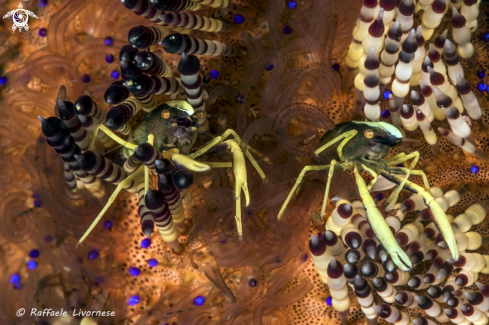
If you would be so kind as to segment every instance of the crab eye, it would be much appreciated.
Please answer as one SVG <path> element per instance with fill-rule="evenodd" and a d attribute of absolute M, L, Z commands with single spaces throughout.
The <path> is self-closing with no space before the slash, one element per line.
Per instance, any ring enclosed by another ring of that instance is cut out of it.
<path fill-rule="evenodd" d="M 374 132 L 371 130 L 369 129 L 364 132 L 364 136 L 368 139 L 370 139 L 374 137 Z"/>
<path fill-rule="evenodd" d="M 170 114 L 169 110 L 165 109 L 161 112 L 161 117 L 164 119 L 168 119 L 170 118 Z"/>

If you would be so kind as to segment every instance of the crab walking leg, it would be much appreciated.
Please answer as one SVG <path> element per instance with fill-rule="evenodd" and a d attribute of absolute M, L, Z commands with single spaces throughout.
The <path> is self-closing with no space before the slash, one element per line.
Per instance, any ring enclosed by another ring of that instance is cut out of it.
<path fill-rule="evenodd" d="M 401 270 L 408 271 L 413 266 L 406 253 L 401 249 L 396 240 L 385 220 L 377 208 L 375 203 L 368 190 L 365 181 L 360 175 L 357 167 L 355 165 L 354 173 L 359 192 L 366 210 L 367 215 L 367 219 L 373 230 L 375 235 L 391 257 L 393 261 Z M 368 173 L 370 169 L 363 167 Z"/>
<path fill-rule="evenodd" d="M 410 167 L 405 169 L 405 175 L 403 180 L 398 186 L 395 191 L 394 190 L 386 201 L 387 205 L 386 211 L 391 210 L 398 200 L 399 194 L 404 186 L 410 175 L 411 171 L 416 165 L 420 157 L 420 153 L 416 151 L 407 155 L 392 160 L 386 163 L 389 166 L 393 166 L 411 159 L 414 158 L 412 162 Z M 429 185 L 427 189 L 429 191 Z"/>
<path fill-rule="evenodd" d="M 210 169 L 210 166 L 206 164 L 199 162 L 196 161 L 192 159 L 187 156 L 180 154 L 172 149 L 172 150 L 167 151 L 162 154 L 164 159 L 165 158 L 169 159 L 173 162 L 178 166 L 180 166 L 192 171 L 197 172 L 201 172 L 206 171 Z"/>
<path fill-rule="evenodd" d="M 331 181 L 333 176 L 335 165 L 337 165 L 337 161 L 333 159 L 331 162 L 329 171 L 328 176 L 328 178 L 325 191 L 323 202 L 321 210 L 321 217 L 324 217 L 326 209 L 327 202 L 330 189 Z"/>
<path fill-rule="evenodd" d="M 203 154 L 208 151 L 212 148 L 223 142 L 223 140 L 230 136 L 233 136 L 235 140 L 241 148 L 242 141 L 238 134 L 232 129 L 227 129 L 222 135 L 215 138 L 193 153 L 187 156 L 193 159 Z M 249 151 L 250 150 L 245 150 L 244 154 L 246 155 L 262 179 L 266 178 L 266 176 L 258 164 L 255 159 Z"/>
<path fill-rule="evenodd" d="M 301 183 L 304 176 L 306 172 L 311 171 L 319 171 L 324 170 L 328 168 L 332 165 L 319 165 L 317 166 L 305 166 L 299 175 L 285 202 L 284 203 L 281 208 L 277 217 L 279 219 L 281 218 L 286 208 L 298 186 Z"/>
<path fill-rule="evenodd" d="M 144 168 L 144 195 L 146 195 L 148 191 L 149 185 L 149 174 L 150 172 L 148 167 L 145 163 Z M 147 139 L 148 139 L 148 143 L 152 145 L 154 144 L 154 135 L 152 134 L 148 134 Z"/>
<path fill-rule="evenodd" d="M 424 185 L 426 189 L 426 190 L 430 189 L 430 186 L 426 175 L 424 171 L 420 170 L 410 170 L 410 174 L 413 175 L 421 176 L 423 180 Z M 401 171 L 403 175 L 409 169 L 400 167 L 394 167 L 396 168 L 391 168 L 391 170 L 394 174 L 395 171 Z"/>
<path fill-rule="evenodd" d="M 92 134 L 92 138 L 90 142 L 87 150 L 93 150 L 97 136 L 99 130 L 102 130 L 105 134 L 116 142 L 125 147 L 129 149 L 134 150 L 138 146 L 124 140 L 111 131 L 111 130 L 104 125 L 103 124 L 99 124 L 95 129 Z"/>
<path fill-rule="evenodd" d="M 422 187 L 408 180 L 405 185 L 405 188 L 413 192 L 422 196 L 426 204 L 430 209 L 432 213 L 435 224 L 442 234 L 442 235 L 446 242 L 454 260 L 457 261 L 459 257 L 456 240 L 450 223 L 443 209 L 440 205 L 435 199 L 432 194 Z M 384 171 L 380 171 L 381 175 L 393 182 L 398 183 L 402 181 L 402 177 L 392 174 L 390 174 Z"/>
<path fill-rule="evenodd" d="M 344 157 L 342 153 L 342 150 L 345 144 L 357 134 L 359 132 L 356 130 L 352 130 L 344 133 L 329 142 L 317 149 L 314 153 L 317 156 L 323 151 L 337 142 L 343 139 L 344 139 L 340 144 L 337 149 L 340 159 L 340 160 L 344 160 Z"/>
<path fill-rule="evenodd" d="M 120 191 L 133 180 L 139 175 L 144 172 L 144 166 L 140 166 L 139 168 L 125 179 L 119 183 L 106 204 L 92 223 L 88 229 L 80 239 L 77 245 L 83 242 L 90 233 L 98 223 L 108 209 L 115 200 Z"/>

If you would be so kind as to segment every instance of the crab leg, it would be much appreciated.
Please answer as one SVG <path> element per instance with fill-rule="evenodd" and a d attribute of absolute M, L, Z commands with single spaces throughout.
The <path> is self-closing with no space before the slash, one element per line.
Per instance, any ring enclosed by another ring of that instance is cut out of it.
<path fill-rule="evenodd" d="M 90 142 L 87 150 L 93 150 L 95 143 L 99 130 L 102 130 L 105 134 L 116 142 L 125 147 L 129 149 L 134 150 L 138 146 L 124 140 L 115 134 L 108 128 L 104 125 L 102 124 L 98 124 L 92 134 L 92 138 Z"/>
<path fill-rule="evenodd" d="M 332 145 L 339 141 L 343 139 L 343 140 L 338 147 L 337 150 L 340 160 L 344 160 L 344 156 L 343 155 L 342 150 L 345 144 L 355 136 L 358 132 L 357 130 L 351 130 L 346 132 L 335 138 L 329 142 L 317 149 L 314 153 L 317 156 L 323 151 Z"/>
<path fill-rule="evenodd" d="M 443 209 L 440 205 L 435 199 L 429 191 L 418 185 L 407 180 L 404 187 L 409 190 L 422 196 L 426 204 L 430 209 L 432 213 L 432 217 L 435 224 L 442 234 L 451 252 L 453 258 L 456 262 L 459 257 L 456 240 L 450 223 Z M 396 183 L 399 183 L 404 179 L 398 175 L 390 174 L 384 171 L 379 172 L 386 178 Z"/>
<path fill-rule="evenodd" d="M 398 199 L 400 193 L 408 179 L 411 173 L 411 171 L 416 165 L 420 157 L 420 155 L 418 151 L 405 155 L 401 155 L 387 162 L 387 166 L 394 166 L 398 164 L 409 160 L 414 158 L 409 168 L 404 168 L 405 175 L 402 181 L 394 191 L 390 195 L 386 202 L 387 206 L 385 210 L 390 211 L 396 203 Z M 429 191 L 429 186 L 427 188 Z"/>
<path fill-rule="evenodd" d="M 77 245 L 78 245 L 84 241 L 86 237 L 87 237 L 97 224 L 111 205 L 115 200 L 120 191 L 135 178 L 140 175 L 144 172 L 144 166 L 140 166 L 140 167 L 125 179 L 119 183 L 114 191 L 109 198 L 108 202 L 106 204 L 92 223 L 88 229 L 80 239 Z"/>
<path fill-rule="evenodd" d="M 364 179 L 360 175 L 357 167 L 355 165 L 354 173 L 359 192 L 366 210 L 367 219 L 372 228 L 377 238 L 384 247 L 396 265 L 401 269 L 405 271 L 409 271 L 412 265 L 406 253 L 400 247 L 380 211 L 378 210 L 374 201 L 370 194 Z M 362 164 L 363 169 L 375 177 L 376 173 Z"/>
<path fill-rule="evenodd" d="M 163 157 L 169 159 L 173 162 L 178 166 L 182 166 L 186 169 L 196 172 L 201 172 L 209 170 L 211 168 L 208 165 L 200 162 L 198 162 L 190 158 L 175 151 L 170 150 L 163 153 Z"/>

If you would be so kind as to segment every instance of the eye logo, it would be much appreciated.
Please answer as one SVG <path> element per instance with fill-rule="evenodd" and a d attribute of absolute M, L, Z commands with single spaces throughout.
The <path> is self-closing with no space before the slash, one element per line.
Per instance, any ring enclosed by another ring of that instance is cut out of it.
<path fill-rule="evenodd" d="M 7 18 L 11 16 L 12 16 L 13 25 L 11 30 L 15 31 L 18 27 L 19 31 L 21 31 L 23 27 L 27 32 L 30 29 L 27 23 L 28 21 L 28 16 L 30 16 L 34 18 L 38 18 L 34 13 L 28 10 L 22 9 L 23 7 L 21 3 L 19 3 L 18 9 L 10 11 L 7 14 L 3 16 L 3 19 Z"/>

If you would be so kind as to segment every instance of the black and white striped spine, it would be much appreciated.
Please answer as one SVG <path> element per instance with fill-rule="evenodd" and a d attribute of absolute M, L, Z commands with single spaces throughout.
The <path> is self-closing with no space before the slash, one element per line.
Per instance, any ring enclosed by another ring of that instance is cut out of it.
<path fill-rule="evenodd" d="M 89 174 L 113 184 L 116 185 L 123 181 L 127 176 L 126 172 L 122 168 L 117 165 L 113 163 L 102 155 L 89 150 L 84 153 L 80 156 L 74 156 L 79 160 L 82 170 Z M 129 192 L 133 193 L 137 190 L 137 183 L 133 180 L 123 188 Z"/>
<path fill-rule="evenodd" d="M 215 8 L 233 9 L 236 7 L 233 3 L 228 0 L 193 0 L 194 2 L 199 3 L 205 6 L 209 6 Z"/>
<path fill-rule="evenodd" d="M 104 121 L 106 117 L 106 113 L 96 105 L 96 104 L 90 97 L 86 95 L 81 95 L 74 104 L 76 112 L 80 115 L 78 115 L 83 127 L 90 133 L 94 132 L 95 128 Z M 114 145 L 114 141 L 110 137 L 106 135 L 102 132 L 98 132 L 97 139 L 102 143 L 105 148 L 109 148 Z"/>
<path fill-rule="evenodd" d="M 141 25 L 132 28 L 128 34 L 128 40 L 131 45 L 140 49 L 144 49 L 156 44 L 164 39 L 168 35 L 170 34 L 170 30 L 168 28 L 159 26 L 151 27 L 146 27 Z"/>
<path fill-rule="evenodd" d="M 151 6 L 156 9 L 165 12 L 172 12 L 191 11 L 200 10 L 202 5 L 191 0 L 149 0 Z"/>
<path fill-rule="evenodd" d="M 211 32 L 223 32 L 228 30 L 229 26 L 220 20 L 199 15 L 187 13 L 171 12 L 173 13 L 167 13 L 158 17 L 167 24 L 173 26 L 188 28 L 194 30 L 199 30 Z"/>
<path fill-rule="evenodd" d="M 142 163 L 146 166 L 151 170 L 154 171 L 155 169 L 155 162 L 156 160 L 161 158 L 161 154 L 159 152 L 154 146 L 149 143 L 144 143 L 140 145 L 134 150 L 134 156 L 138 161 Z"/>
<path fill-rule="evenodd" d="M 131 119 L 138 111 L 142 109 L 142 106 L 138 100 L 132 97 L 130 97 L 125 101 L 118 105 L 111 108 L 107 114 L 106 121 L 106 125 L 112 130 L 117 131 L 122 134 L 127 135 L 131 132 L 132 128 L 128 123 Z"/>
<path fill-rule="evenodd" d="M 130 174 L 136 170 L 140 165 L 140 162 L 133 154 L 129 156 L 129 158 L 124 162 L 123 169 L 129 174 Z"/>
<path fill-rule="evenodd" d="M 148 190 L 145 197 L 145 204 L 148 209 L 154 213 L 155 224 L 157 227 L 164 242 L 175 242 L 178 238 L 178 232 L 173 222 L 172 218 L 168 204 L 165 200 L 163 195 L 160 191 Z"/>
<path fill-rule="evenodd" d="M 176 187 L 168 181 L 168 178 L 163 174 L 159 174 L 158 187 L 159 191 L 162 192 L 169 206 L 172 215 L 173 221 L 177 228 L 184 223 L 185 219 L 185 215 L 182 202 L 180 197 L 180 193 Z"/>
<path fill-rule="evenodd" d="M 236 52 L 234 48 L 227 45 L 221 42 L 207 39 L 201 39 L 193 38 L 187 35 L 178 33 L 174 33 L 165 37 L 161 43 L 166 52 L 176 54 L 186 53 L 188 55 L 193 54 L 198 55 L 221 56 L 230 56 L 235 55 Z"/>
<path fill-rule="evenodd" d="M 164 11 L 158 10 L 154 8 L 150 5 L 148 0 L 121 0 L 122 4 L 128 9 L 133 11 L 136 15 L 141 16 L 153 22 L 158 25 L 163 26 L 168 26 L 158 17 L 166 13 Z M 170 27 L 175 31 L 187 33 L 190 31 L 183 28 L 175 27 Z"/>
<path fill-rule="evenodd" d="M 205 105 L 202 93 L 202 82 L 200 74 L 199 76 L 200 63 L 199 59 L 194 55 L 187 55 L 182 52 L 182 58 L 179 63 L 177 68 L 180 73 L 182 86 L 184 87 L 187 97 L 187 101 L 193 108 L 197 117 L 198 128 L 199 132 L 206 132 L 209 128 L 205 110 Z"/>
<path fill-rule="evenodd" d="M 146 237 L 150 237 L 154 230 L 155 221 L 154 218 L 154 213 L 146 207 L 145 202 L 145 180 L 143 175 L 139 175 L 141 176 L 136 178 L 137 186 L 137 192 L 139 201 L 138 202 L 138 214 L 140 217 L 140 223 L 142 232 L 144 233 Z M 149 189 L 152 189 L 152 178 L 149 178 Z"/>
<path fill-rule="evenodd" d="M 158 77 L 154 76 L 144 75 L 135 76 L 123 83 L 125 87 L 127 87 L 130 92 L 137 96 L 151 95 L 155 95 L 162 94 L 170 95 L 178 91 L 179 84 L 177 79 L 173 78 Z"/>
<path fill-rule="evenodd" d="M 82 151 L 85 151 L 88 147 L 90 140 L 87 131 L 83 128 L 79 119 L 75 112 L 74 105 L 72 102 L 58 100 L 58 104 L 59 114 L 61 118 L 69 129 L 76 143 Z"/>
<path fill-rule="evenodd" d="M 77 189 L 77 185 L 76 181 L 75 176 L 69 164 L 70 163 L 65 162 L 64 165 L 64 177 L 69 188 L 75 193 L 76 193 Z"/>
<path fill-rule="evenodd" d="M 159 77 L 172 77 L 173 74 L 171 68 L 163 61 L 159 57 L 153 53 L 144 51 L 140 51 L 135 57 L 136 64 L 139 69 L 145 73 L 151 75 Z"/>

